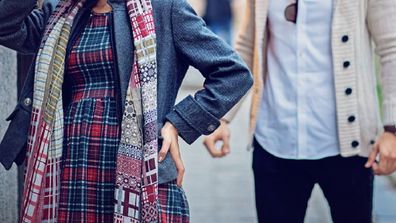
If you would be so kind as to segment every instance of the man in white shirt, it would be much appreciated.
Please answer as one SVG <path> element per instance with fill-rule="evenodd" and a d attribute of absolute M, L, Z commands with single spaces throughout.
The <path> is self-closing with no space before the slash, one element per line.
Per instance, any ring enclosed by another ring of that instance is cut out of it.
<path fill-rule="evenodd" d="M 320 185 L 330 205 L 334 222 L 357 223 L 371 222 L 373 184 L 373 169 L 376 174 L 388 174 L 396 170 L 396 127 L 396 89 L 391 89 L 396 83 L 394 71 L 396 67 L 396 25 L 390 25 L 396 23 L 396 1 L 381 1 L 377 4 L 366 0 L 302 0 L 298 1 L 286 0 L 249 0 L 247 8 L 247 21 L 237 44 L 237 48 L 255 75 L 255 84 L 253 95 L 251 122 L 254 138 L 253 170 L 255 175 L 256 203 L 259 222 L 303 222 L 308 200 L 315 182 Z M 384 85 L 384 103 L 386 131 L 391 132 L 383 134 L 375 88 L 376 84 L 371 52 L 371 37 L 376 41 L 379 54 L 382 60 L 384 79 L 389 80 Z M 205 139 L 205 144 L 213 156 L 223 156 L 229 152 L 228 130 L 225 120 L 222 126 L 212 135 Z M 216 151 L 214 145 L 216 140 L 224 140 L 224 145 L 221 151 Z M 380 163 L 374 162 L 379 154 Z"/>

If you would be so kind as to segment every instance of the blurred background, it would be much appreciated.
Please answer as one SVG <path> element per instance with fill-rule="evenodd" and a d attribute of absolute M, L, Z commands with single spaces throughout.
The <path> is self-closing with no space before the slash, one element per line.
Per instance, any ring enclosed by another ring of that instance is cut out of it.
<path fill-rule="evenodd" d="M 202 138 L 190 146 L 181 141 L 182 154 L 186 169 L 184 188 L 189 199 L 191 211 L 191 223 L 257 223 L 254 201 L 253 175 L 251 168 L 252 154 L 247 150 L 248 140 L 247 132 L 248 126 L 248 116 L 250 99 L 247 98 L 238 114 L 230 125 L 231 131 L 231 154 L 221 159 L 212 159 L 202 144 Z M 8 124 L 4 120 L 16 104 L 17 93 L 22 83 L 31 58 L 17 54 L 0 46 L 0 96 L 0 137 L 2 137 Z M 232 44 L 234 40 L 244 13 L 245 0 L 213 0 L 209 3 L 205 0 L 188 0 L 200 16 L 204 18 L 210 28 L 217 33 L 227 42 Z M 10 171 L 6 171 L 0 166 L 0 223 L 17 223 L 18 191 L 20 191 L 23 172 L 14 166 Z M 375 223 L 396 223 L 396 175 L 386 177 L 376 177 L 375 181 L 374 210 Z M 323 196 L 319 187 L 315 187 L 309 202 L 306 219 L 306 223 L 331 223 L 329 208 L 327 203 Z M 178 101 L 202 87 L 203 79 L 197 70 L 191 67 L 178 96 Z M 206 6 L 210 7 L 206 13 Z"/>

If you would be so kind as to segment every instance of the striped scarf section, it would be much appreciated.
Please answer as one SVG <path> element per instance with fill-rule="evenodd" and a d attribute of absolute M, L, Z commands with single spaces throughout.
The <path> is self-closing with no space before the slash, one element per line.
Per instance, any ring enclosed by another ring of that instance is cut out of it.
<path fill-rule="evenodd" d="M 127 91 L 126 102 L 121 127 L 121 142 L 118 150 L 115 189 L 114 222 L 158 222 L 158 200 L 157 125 L 157 75 L 156 52 L 156 39 L 152 5 L 150 0 L 125 0 L 131 24 L 135 48 L 135 59 Z M 69 39 L 72 24 L 79 10 L 83 7 L 85 0 L 78 1 L 77 4 L 72 4 L 73 0 L 61 0 L 47 23 L 42 42 L 36 59 L 32 115 L 28 139 L 28 152 L 24 191 L 20 217 L 20 222 L 27 223 L 44 223 L 57 222 L 57 213 L 59 198 L 61 165 L 64 133 L 62 91 L 67 43 Z"/>

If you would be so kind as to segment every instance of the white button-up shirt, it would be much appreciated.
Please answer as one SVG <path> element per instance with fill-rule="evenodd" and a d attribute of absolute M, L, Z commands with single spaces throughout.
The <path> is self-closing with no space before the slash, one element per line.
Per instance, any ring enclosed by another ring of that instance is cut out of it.
<path fill-rule="evenodd" d="M 284 14 L 286 7 L 295 1 L 288 0 L 271 0 L 268 18 L 269 29 L 268 52 L 268 77 L 266 81 L 256 129 L 255 136 L 260 145 L 270 153 L 278 157 L 289 159 L 319 159 L 339 154 L 339 145 L 336 122 L 336 107 L 331 45 L 331 31 L 333 8 L 333 0 L 299 0 L 297 24 L 287 21 Z"/>

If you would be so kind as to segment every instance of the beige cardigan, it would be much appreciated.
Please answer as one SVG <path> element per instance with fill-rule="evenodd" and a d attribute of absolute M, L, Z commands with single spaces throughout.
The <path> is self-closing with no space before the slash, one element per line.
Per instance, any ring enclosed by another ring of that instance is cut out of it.
<path fill-rule="evenodd" d="M 367 156 L 379 134 L 383 132 L 383 126 L 377 96 L 373 46 L 376 45 L 375 49 L 380 58 L 383 95 L 383 115 L 384 125 L 396 125 L 396 0 L 335 0 L 332 30 L 332 48 L 335 83 L 338 131 L 341 153 L 344 157 L 356 155 Z M 250 118 L 250 132 L 252 137 L 255 128 L 257 113 L 260 106 L 264 83 L 267 75 L 266 57 L 267 17 L 269 0 L 247 0 L 246 16 L 236 44 L 236 48 L 253 72 L 255 82 L 253 88 Z M 236 107 L 225 118 L 231 120 L 237 109 Z M 352 115 L 356 117 L 356 121 L 350 123 L 347 118 Z M 352 88 L 352 94 L 348 95 L 344 92 L 348 88 Z M 346 69 L 343 64 L 347 61 L 351 64 Z M 345 34 L 349 37 L 345 43 Z"/>

